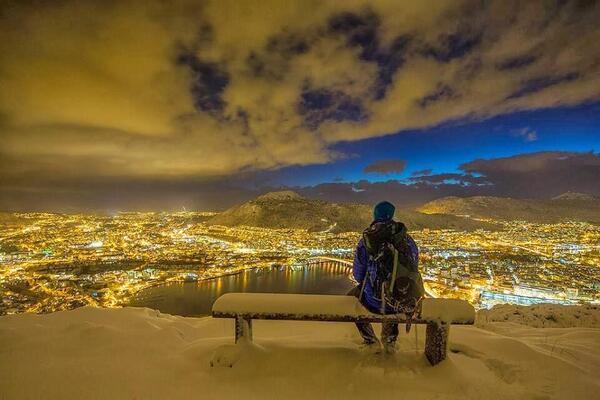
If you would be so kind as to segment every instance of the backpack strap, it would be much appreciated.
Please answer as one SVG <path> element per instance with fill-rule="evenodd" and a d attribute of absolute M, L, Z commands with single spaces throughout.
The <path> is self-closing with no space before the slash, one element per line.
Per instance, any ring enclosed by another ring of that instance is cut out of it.
<path fill-rule="evenodd" d="M 398 252 L 395 246 L 391 246 L 393 250 L 393 267 L 391 279 L 391 282 L 389 290 L 390 296 L 393 292 L 394 286 L 395 285 L 396 277 L 398 269 Z"/>
<path fill-rule="evenodd" d="M 385 314 L 386 305 L 385 296 L 385 282 L 383 282 L 381 286 L 381 303 L 380 310 L 381 314 Z"/>
<path fill-rule="evenodd" d="M 368 234 L 367 236 L 367 231 L 366 229 L 363 233 L 363 240 L 365 247 L 365 249 L 370 249 L 371 244 L 369 238 Z M 370 257 L 370 254 L 369 255 Z"/>

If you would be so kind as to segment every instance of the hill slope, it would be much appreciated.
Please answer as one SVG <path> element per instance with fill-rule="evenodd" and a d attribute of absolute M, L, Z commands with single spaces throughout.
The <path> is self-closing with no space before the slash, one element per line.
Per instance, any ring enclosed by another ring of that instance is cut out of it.
<path fill-rule="evenodd" d="M 337 204 L 303 198 L 296 193 L 291 191 L 268 193 L 248 202 L 229 209 L 210 219 L 208 223 L 230 226 L 243 225 L 273 228 L 288 228 L 307 229 L 311 231 L 322 231 L 330 228 L 339 231 L 360 231 L 369 223 L 370 211 L 367 206 L 355 204 Z"/>
<path fill-rule="evenodd" d="M 596 197 L 588 194 L 583 193 L 571 192 L 570 191 L 562 194 L 553 198 L 552 200 L 571 200 L 596 201 L 600 200 Z"/>
<path fill-rule="evenodd" d="M 549 200 L 516 199 L 495 197 L 479 196 L 465 198 L 449 197 L 438 199 L 421 206 L 417 210 L 424 213 L 434 214 L 468 215 L 472 217 L 506 220 L 522 220 L 541 223 L 554 223 L 566 221 L 579 221 L 600 224 L 600 200 L 586 195 L 568 193 Z"/>
<path fill-rule="evenodd" d="M 304 198 L 292 191 L 282 191 L 269 193 L 243 204 L 227 210 L 210 219 L 207 223 L 212 224 L 230 226 L 243 225 L 273 228 L 286 228 L 307 229 L 311 231 L 321 231 L 330 230 L 336 232 L 344 232 L 349 231 L 360 232 L 372 222 L 372 206 L 360 204 L 338 204 Z M 492 225 L 451 215 L 429 215 L 410 210 L 397 210 L 396 219 L 404 222 L 410 231 L 424 228 L 439 229 L 473 230 L 478 228 L 495 229 Z"/>
<path fill-rule="evenodd" d="M 556 328 L 538 329 L 516 324 L 499 322 L 489 323 L 493 330 L 470 327 L 451 327 L 448 359 L 435 367 L 429 366 L 423 355 L 424 326 L 414 326 L 409 336 L 401 329 L 397 354 L 387 357 L 369 355 L 359 349 L 359 336 L 353 324 L 279 321 L 254 321 L 255 345 L 233 346 L 233 324 L 230 320 L 183 318 L 139 308 L 107 309 L 81 308 L 76 310 L 42 315 L 24 314 L 0 317 L 0 398 L 5 399 L 255 399 L 359 399 L 404 397 L 417 400 L 584 399 L 597 398 L 600 388 L 597 372 L 600 368 L 600 330 L 592 328 Z M 214 354 L 237 356 L 233 368 L 209 367 Z M 415 348 L 415 333 L 418 328 L 418 343 Z"/>

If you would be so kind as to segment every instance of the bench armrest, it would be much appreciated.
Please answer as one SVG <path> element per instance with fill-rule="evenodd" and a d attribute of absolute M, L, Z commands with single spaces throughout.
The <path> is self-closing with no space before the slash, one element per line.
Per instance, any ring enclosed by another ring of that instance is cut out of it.
<path fill-rule="evenodd" d="M 475 308 L 465 300 L 457 299 L 426 298 L 422 300 L 421 319 L 434 322 L 465 324 L 474 324 L 475 318 Z"/>

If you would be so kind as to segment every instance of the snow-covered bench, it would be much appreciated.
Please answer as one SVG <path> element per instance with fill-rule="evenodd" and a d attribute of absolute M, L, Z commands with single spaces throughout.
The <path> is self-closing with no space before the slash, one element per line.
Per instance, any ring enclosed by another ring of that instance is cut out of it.
<path fill-rule="evenodd" d="M 235 318 L 235 339 L 236 343 L 241 339 L 252 341 L 252 319 L 275 320 L 321 321 L 341 322 L 379 322 L 392 320 L 401 323 L 408 322 L 405 314 L 380 315 L 372 313 L 365 309 L 354 296 L 334 295 L 273 294 L 269 293 L 227 293 L 218 298 L 212 306 L 212 316 L 216 318 Z M 425 298 L 422 302 L 421 313 L 411 320 L 411 324 L 427 324 L 426 333 L 425 354 L 432 366 L 446 358 L 448 336 L 451 324 L 470 325 L 474 324 L 475 314 L 474 308 L 467 301 L 455 299 L 439 299 Z"/>

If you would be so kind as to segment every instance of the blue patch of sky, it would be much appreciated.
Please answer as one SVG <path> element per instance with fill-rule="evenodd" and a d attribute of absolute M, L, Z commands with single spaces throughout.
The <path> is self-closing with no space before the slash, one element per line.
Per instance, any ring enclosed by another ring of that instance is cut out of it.
<path fill-rule="evenodd" d="M 343 142 L 333 146 L 332 150 L 346 154 L 349 156 L 325 165 L 316 165 L 300 167 L 290 167 L 279 170 L 271 179 L 275 183 L 296 186 L 314 185 L 325 182 L 333 182 L 337 178 L 342 178 L 344 182 L 352 182 L 364 179 L 371 181 L 385 181 L 391 179 L 404 179 L 410 177 L 412 172 L 425 169 L 433 169 L 432 173 L 458 173 L 460 164 L 480 158 L 495 158 L 542 151 L 572 151 L 577 152 L 600 151 L 600 102 L 575 107 L 546 109 L 508 114 L 477 122 L 450 123 L 428 129 L 404 131 L 388 136 L 352 142 Z M 382 175 L 364 173 L 363 168 L 371 163 L 383 159 L 401 159 L 407 161 L 407 168 L 401 173 Z M 536 132 L 537 140 L 529 141 L 519 133 L 524 127 Z"/>

